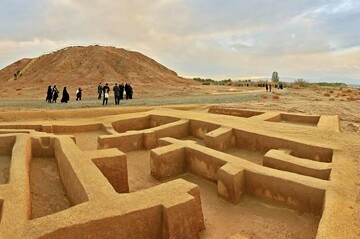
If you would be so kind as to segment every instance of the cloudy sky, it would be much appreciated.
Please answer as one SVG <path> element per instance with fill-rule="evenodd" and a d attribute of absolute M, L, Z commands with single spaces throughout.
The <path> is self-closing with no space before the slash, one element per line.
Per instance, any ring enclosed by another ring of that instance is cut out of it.
<path fill-rule="evenodd" d="M 277 71 L 280 77 L 304 78 L 310 81 L 344 82 L 360 84 L 360 0 L 151 0 L 35 0 L 0 0 L 0 69 L 22 58 L 35 57 L 71 45 L 88 45 L 97 44 L 117 47 L 140 52 L 152 58 L 183 76 L 190 77 L 203 77 L 221 80 L 227 78 L 235 79 L 255 77 L 271 77 L 273 71 Z"/>

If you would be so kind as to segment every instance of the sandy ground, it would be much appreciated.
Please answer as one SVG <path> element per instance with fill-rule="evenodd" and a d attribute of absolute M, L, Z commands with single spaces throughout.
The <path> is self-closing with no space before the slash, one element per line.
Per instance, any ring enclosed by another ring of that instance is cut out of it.
<path fill-rule="evenodd" d="M 31 217 L 32 219 L 44 216 L 55 213 L 59 211 L 64 210 L 70 207 L 70 204 L 63 189 L 59 176 L 58 169 L 56 162 L 54 158 L 33 158 L 31 163 L 30 180 L 31 204 Z"/>
<path fill-rule="evenodd" d="M 39 121 L 44 120 L 73 119 L 75 123 L 80 119 L 97 116 L 135 111 L 140 107 L 152 108 L 165 105 L 173 107 L 181 107 L 196 111 L 206 111 L 212 106 L 259 110 L 267 110 L 316 115 L 337 115 L 341 118 L 340 130 L 347 134 L 360 134 L 360 100 L 360 89 L 317 88 L 276 90 L 271 93 L 259 88 L 252 89 L 223 86 L 203 86 L 197 90 L 189 91 L 187 95 L 163 96 L 160 91 L 152 96 L 144 95 L 139 95 L 132 100 L 122 102 L 119 106 L 115 106 L 110 98 L 111 104 L 102 108 L 99 101 L 95 98 L 85 98 L 80 102 L 73 101 L 66 104 L 49 104 L 37 99 L 18 100 L 4 99 L 0 101 L 0 122 L 30 121 L 35 119 Z M 207 230 L 201 234 L 201 239 L 224 238 L 239 233 L 250 238 L 315 238 L 320 218 L 306 214 L 300 214 L 292 210 L 248 196 L 243 199 L 240 204 L 234 206 L 217 197 L 216 185 L 189 174 L 181 175 L 181 177 L 200 186 L 202 205 Z M 54 159 L 36 158 L 32 161 L 31 182 L 31 190 L 33 199 L 38 203 L 32 205 L 32 218 L 40 217 L 69 207 L 60 184 Z M 160 183 L 150 176 L 149 161 L 149 151 L 137 151 L 127 153 L 129 182 L 131 192 L 154 186 Z M 81 150 L 94 150 L 97 146 L 97 136 L 105 134 L 104 130 L 91 132 L 75 133 L 76 140 Z M 262 164 L 262 155 L 256 153 L 230 149 L 228 153 L 248 159 L 252 162 Z M 9 158 L 0 156 L 0 171 L 8 170 Z M 1 173 L 0 184 L 6 181 L 6 173 Z M 360 163 L 356 161 L 358 176 L 360 175 Z M 76 109 L 89 109 L 88 114 Z M 360 204 L 360 194 L 358 189 L 357 194 L 358 202 Z M 360 187 L 360 181 L 357 181 L 358 188 Z"/>

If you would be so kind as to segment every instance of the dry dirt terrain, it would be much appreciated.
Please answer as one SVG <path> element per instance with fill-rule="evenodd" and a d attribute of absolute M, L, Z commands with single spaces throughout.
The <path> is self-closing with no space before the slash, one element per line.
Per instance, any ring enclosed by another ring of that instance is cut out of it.
<path fill-rule="evenodd" d="M 177 83 L 176 87 L 153 88 L 150 93 L 147 85 L 140 85 L 138 88 L 134 87 L 134 100 L 122 100 L 120 107 L 150 106 L 177 105 L 193 105 L 190 107 L 205 110 L 212 105 L 245 109 L 262 110 L 274 110 L 292 113 L 299 113 L 311 115 L 336 115 L 340 116 L 341 132 L 360 132 L 359 107 L 360 88 L 328 87 L 316 87 L 295 89 L 289 88 L 282 90 L 275 89 L 272 93 L 266 92 L 263 88 L 255 87 L 222 86 L 214 85 L 209 86 L 193 84 L 183 86 Z M 55 103 L 57 104 L 45 104 L 46 88 L 40 88 L 35 91 L 29 92 L 21 92 L 16 96 L 3 96 L 0 101 L 0 110 L 2 111 L 31 109 L 35 111 L 71 109 L 99 107 L 98 111 L 102 111 L 105 108 L 101 106 L 102 101 L 96 99 L 97 91 L 97 85 L 89 86 L 89 90 L 83 92 L 83 98 L 81 102 L 75 101 L 75 95 L 76 87 L 68 89 L 70 96 L 70 102 L 67 104 Z M 112 95 L 110 95 L 108 108 L 116 107 L 114 104 Z M 60 92 L 60 100 L 61 96 L 61 89 L 59 86 Z"/>
<path fill-rule="evenodd" d="M 39 89 L 32 94 L 22 93 L 23 98 L 3 97 L 0 102 L 0 140 L 1 144 L 0 171 L 0 238 L 250 238 L 360 238 L 360 232 L 360 146 L 360 90 L 352 88 L 313 88 L 275 90 L 271 93 L 256 87 L 218 86 L 194 85 L 147 91 L 146 86 L 134 88 L 134 99 L 122 101 L 117 107 L 110 98 L 110 105 L 102 106 L 95 93 L 86 94 L 81 102 L 72 98 L 68 104 L 46 103 L 42 96 L 46 90 Z M 88 88 L 97 90 L 95 85 Z"/>

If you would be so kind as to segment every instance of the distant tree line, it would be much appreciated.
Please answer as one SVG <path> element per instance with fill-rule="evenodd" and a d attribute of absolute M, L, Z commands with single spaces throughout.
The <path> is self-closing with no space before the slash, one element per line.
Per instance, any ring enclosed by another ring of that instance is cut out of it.
<path fill-rule="evenodd" d="M 207 79 L 197 78 L 193 78 L 193 80 L 198 81 L 203 83 L 206 82 L 215 83 L 215 80 L 209 78 Z"/>
<path fill-rule="evenodd" d="M 209 78 L 205 79 L 201 78 L 197 77 L 199 78 L 193 78 L 193 80 L 200 82 L 202 82 L 204 84 L 210 84 L 221 85 L 231 83 L 232 81 L 231 79 L 227 79 L 219 81 L 215 81 L 215 80 Z"/>
<path fill-rule="evenodd" d="M 272 75 L 271 79 L 267 80 L 266 79 L 262 80 L 258 80 L 252 81 L 251 79 L 241 80 L 236 80 L 234 81 L 230 79 L 231 78 L 218 81 L 208 78 L 202 78 L 198 77 L 192 79 L 199 82 L 201 82 L 205 85 L 213 84 L 216 85 L 224 85 L 245 86 L 259 86 L 263 85 L 268 84 L 271 82 L 275 84 L 281 84 L 285 87 L 291 87 L 295 86 L 302 87 L 308 87 L 313 85 L 322 86 L 334 86 L 332 87 L 341 86 L 348 86 L 344 83 L 336 82 L 337 83 L 323 82 L 317 82 L 313 83 L 309 82 L 308 81 L 301 78 L 298 79 L 293 82 L 286 82 L 280 81 L 280 78 L 278 72 L 274 71 Z"/>
<path fill-rule="evenodd" d="M 346 84 L 344 83 L 337 82 L 333 83 L 325 82 L 320 82 L 316 83 L 317 85 L 322 86 L 346 86 Z"/>
<path fill-rule="evenodd" d="M 254 86 L 265 85 L 266 83 L 270 83 L 266 80 L 260 80 L 252 81 L 251 79 L 239 80 L 226 79 L 222 80 L 219 81 L 208 78 L 202 78 L 198 77 L 192 79 L 199 82 L 201 82 L 205 85 L 213 84 L 216 85 L 226 85 L 245 86 Z M 281 83 L 279 80 L 277 83 Z"/>
<path fill-rule="evenodd" d="M 344 83 L 338 82 L 333 83 L 329 82 L 319 82 L 311 83 L 303 79 L 298 79 L 291 83 L 291 86 L 294 86 L 307 87 L 315 85 L 320 86 L 340 87 L 339 86 L 345 87 L 348 86 Z"/>

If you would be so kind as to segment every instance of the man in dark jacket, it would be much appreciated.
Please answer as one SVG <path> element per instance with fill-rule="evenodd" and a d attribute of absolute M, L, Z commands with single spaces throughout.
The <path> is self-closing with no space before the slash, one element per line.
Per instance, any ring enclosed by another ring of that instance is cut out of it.
<path fill-rule="evenodd" d="M 116 82 L 115 85 L 113 88 L 115 101 L 115 105 L 119 105 L 120 101 L 120 88 L 117 84 Z"/>

